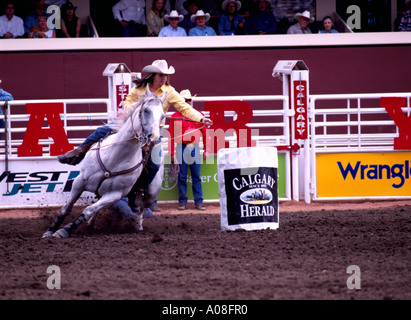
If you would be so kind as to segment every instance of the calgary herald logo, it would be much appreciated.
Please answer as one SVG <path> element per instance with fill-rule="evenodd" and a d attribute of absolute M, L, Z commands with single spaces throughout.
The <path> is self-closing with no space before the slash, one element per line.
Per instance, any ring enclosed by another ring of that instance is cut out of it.
<path fill-rule="evenodd" d="M 256 188 L 248 190 L 247 190 L 240 195 L 240 199 L 245 203 L 250 204 L 266 204 L 272 201 L 273 197 L 273 196 L 270 190 L 261 188 Z"/>

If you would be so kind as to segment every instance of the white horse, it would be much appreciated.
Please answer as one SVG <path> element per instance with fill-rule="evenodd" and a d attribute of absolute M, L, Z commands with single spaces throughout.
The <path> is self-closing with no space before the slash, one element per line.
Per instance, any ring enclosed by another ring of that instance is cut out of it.
<path fill-rule="evenodd" d="M 68 238 L 84 220 L 89 222 L 99 210 L 112 206 L 116 202 L 129 194 L 142 172 L 144 166 L 151 152 L 143 152 L 143 148 L 154 144 L 160 137 L 160 125 L 164 117 L 163 103 L 166 97 L 166 93 L 160 100 L 153 92 L 152 94 L 147 87 L 145 96 L 136 105 L 133 111 L 124 116 L 124 122 L 118 132 L 109 136 L 92 147 L 86 155 L 78 177 L 74 181 L 69 200 L 63 207 L 53 223 L 43 235 L 43 237 L 53 236 L 59 238 Z M 134 190 L 135 203 L 129 205 L 137 211 L 137 217 L 136 230 L 142 230 L 142 216 L 145 208 L 150 207 L 157 197 L 161 187 L 162 177 L 161 166 L 159 171 L 144 195 L 144 199 Z M 59 229 L 66 216 L 71 213 L 73 206 L 84 191 L 94 192 L 101 197 L 97 202 L 85 208 L 81 215 L 71 223 L 67 224 L 64 228 Z M 160 157 L 161 165 L 163 167 L 163 156 Z"/>

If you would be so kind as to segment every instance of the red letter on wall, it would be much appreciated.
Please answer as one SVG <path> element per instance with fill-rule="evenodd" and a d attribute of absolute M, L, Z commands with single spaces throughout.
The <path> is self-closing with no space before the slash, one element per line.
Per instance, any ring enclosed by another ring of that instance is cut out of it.
<path fill-rule="evenodd" d="M 50 145 L 50 155 L 54 156 L 62 154 L 73 149 L 75 147 L 71 144 L 69 144 L 67 136 L 64 129 L 60 114 L 64 112 L 64 108 L 63 103 L 28 103 L 26 106 L 26 113 L 31 115 L 29 121 L 22 145 L 18 146 L 18 157 L 43 156 L 43 149 L 39 142 L 40 139 L 52 138 L 55 143 Z M 49 128 L 43 128 L 44 119 L 47 118 Z"/>
<path fill-rule="evenodd" d="M 394 149 L 397 150 L 411 149 L 411 117 L 407 118 L 401 108 L 406 106 L 406 97 L 382 97 L 381 100 L 381 106 L 385 108 L 389 114 L 392 119 L 395 123 L 399 130 L 399 137 L 394 139 Z"/>
<path fill-rule="evenodd" d="M 205 101 L 204 107 L 206 111 L 210 111 L 210 119 L 214 122 L 210 129 L 214 129 L 214 133 L 220 129 L 225 132 L 230 129 L 235 131 L 237 135 L 237 147 L 251 147 L 251 132 L 250 128 L 246 126 L 252 119 L 253 115 L 253 111 L 250 105 L 243 101 Z M 225 111 L 234 111 L 238 116 L 235 121 L 225 121 L 224 114 Z M 221 144 L 211 141 L 212 152 L 215 153 L 222 148 Z M 227 140 L 224 145 L 227 149 L 229 147 L 229 143 Z M 217 135 L 210 134 L 211 139 L 218 137 Z"/>

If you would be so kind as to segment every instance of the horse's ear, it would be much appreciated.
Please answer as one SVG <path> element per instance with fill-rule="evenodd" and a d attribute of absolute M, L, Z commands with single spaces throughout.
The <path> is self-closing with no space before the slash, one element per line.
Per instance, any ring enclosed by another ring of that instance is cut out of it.
<path fill-rule="evenodd" d="M 165 92 L 162 97 L 161 100 L 161 101 L 163 105 L 167 97 L 167 92 Z"/>

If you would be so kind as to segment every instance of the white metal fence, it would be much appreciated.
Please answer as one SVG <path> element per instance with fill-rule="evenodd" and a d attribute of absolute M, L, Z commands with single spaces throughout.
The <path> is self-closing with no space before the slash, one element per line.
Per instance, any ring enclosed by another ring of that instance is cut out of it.
<path fill-rule="evenodd" d="M 66 99 L 64 100 L 49 100 L 11 101 L 6 109 L 6 114 L 0 117 L 6 120 L 6 128 L 0 130 L 3 136 L 0 140 L 0 170 L 3 174 L 0 179 L 2 184 L 1 193 L 2 199 L 0 207 L 17 206 L 21 207 L 57 205 L 63 204 L 71 181 L 78 171 L 78 167 L 69 167 L 59 164 L 50 153 L 50 147 L 54 142 L 53 138 L 40 139 L 39 143 L 43 148 L 43 156 L 27 157 L 18 155 L 18 147 L 22 145 L 31 115 L 26 113 L 26 105 L 34 103 L 39 105 L 51 103 L 63 103 L 63 111 L 60 115 L 69 143 L 76 147 L 90 134 L 98 127 L 108 122 L 113 116 L 109 99 Z M 203 103 L 211 101 L 243 101 L 249 103 L 253 112 L 253 119 L 246 125 L 251 131 L 252 144 L 258 146 L 285 147 L 290 145 L 290 118 L 294 115 L 288 111 L 289 102 L 287 96 L 232 96 L 228 97 L 194 97 L 194 108 L 204 111 Z M 291 200 L 291 161 L 290 152 L 283 150 L 285 165 L 284 179 L 285 183 L 285 197 L 280 199 Z M 230 147 L 236 147 L 237 137 L 234 131 L 229 130 L 225 135 L 225 140 L 229 142 Z M 238 116 L 235 111 L 225 111 L 224 116 L 225 121 L 236 121 Z M 167 155 L 168 144 L 167 134 L 163 140 L 164 151 Z M 12 173 L 10 184 L 5 175 L 8 171 Z M 47 116 L 43 124 L 43 129 L 48 128 Z M 82 201 L 88 202 L 86 195 Z M 163 128 L 168 130 L 168 124 Z M 173 110 L 166 114 L 171 115 Z M 205 115 L 210 116 L 206 110 Z"/>
<path fill-rule="evenodd" d="M 294 114 L 289 109 L 289 97 L 281 95 L 259 96 L 194 97 L 193 104 L 196 109 L 204 110 L 203 103 L 213 101 L 245 101 L 253 108 L 253 119 L 247 125 L 252 131 L 252 144 L 258 146 L 286 147 L 281 152 L 285 156 L 286 199 L 293 199 L 296 186 L 307 202 L 321 198 L 317 196 L 317 176 L 318 170 L 316 156 L 322 154 L 367 153 L 394 152 L 394 139 L 399 136 L 399 130 L 379 100 L 384 97 L 406 97 L 406 105 L 401 109 L 408 118 L 411 114 L 411 93 L 376 94 L 310 95 L 309 112 L 310 133 L 307 141 L 292 141 L 291 126 Z M 77 146 L 98 127 L 108 122 L 113 117 L 109 99 L 69 99 L 58 100 L 10 101 L 5 115 L 0 118 L 6 120 L 6 129 L 0 129 L 2 136 L 0 143 L 0 162 L 30 160 L 54 162 L 55 157 L 50 155 L 50 146 L 53 142 L 52 138 L 39 140 L 43 146 L 43 157 L 18 157 L 17 149 L 22 143 L 30 115 L 25 112 L 26 103 L 62 103 L 65 111 L 60 115 L 70 144 Z M 232 147 L 236 147 L 237 137 L 234 132 L 227 132 L 225 138 Z M 225 111 L 225 121 L 236 121 L 238 114 L 234 111 Z M 299 152 L 291 152 L 287 148 L 297 143 L 304 148 Z M 167 153 L 168 142 L 165 136 L 163 145 Z M 293 166 L 299 161 L 299 166 Z M 166 115 L 171 115 L 173 110 Z M 204 112 L 207 117 L 209 112 Z M 164 129 L 169 129 L 167 124 Z"/>
<path fill-rule="evenodd" d="M 79 145 L 85 138 L 84 134 L 92 133 L 98 127 L 107 122 L 110 111 L 109 99 L 57 99 L 55 100 L 20 100 L 8 101 L 8 106 L 5 115 L 0 116 L 0 119 L 5 119 L 5 128 L 0 128 L 0 133 L 2 133 L 2 138 L 0 141 L 0 157 L 7 157 L 8 160 L 18 160 L 27 159 L 27 157 L 18 157 L 16 148 L 22 144 L 24 135 L 27 129 L 27 124 L 31 114 L 26 114 L 25 107 L 27 103 L 33 103 L 37 104 L 48 103 L 62 103 L 64 107 L 64 112 L 60 115 L 70 144 Z M 50 146 L 54 141 L 50 138 L 48 139 L 42 139 L 38 142 L 43 146 L 43 154 L 42 159 L 47 158 L 55 158 L 50 155 Z M 78 124 L 72 126 L 71 122 L 77 122 Z M 37 159 L 40 157 L 29 157 L 29 159 Z M 73 110 L 77 106 L 82 106 L 77 110 Z M 43 124 L 47 127 L 47 123 Z"/>

